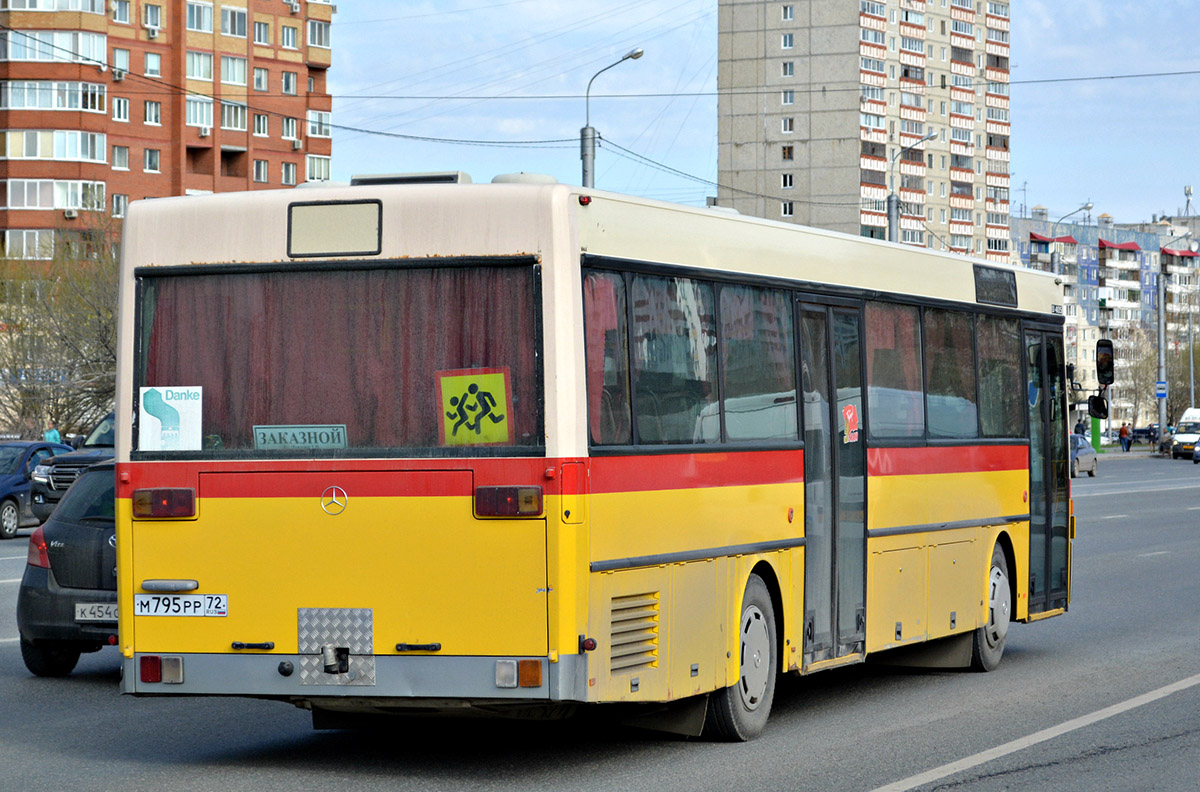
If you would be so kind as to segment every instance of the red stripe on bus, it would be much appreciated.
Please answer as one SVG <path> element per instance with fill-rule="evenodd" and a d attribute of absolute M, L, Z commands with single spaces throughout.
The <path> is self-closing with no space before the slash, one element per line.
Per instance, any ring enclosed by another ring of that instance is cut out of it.
<path fill-rule="evenodd" d="M 1028 447 L 1023 445 L 989 445 L 981 446 L 927 447 L 903 448 L 868 448 L 868 474 L 872 476 L 915 475 L 1022 470 L 1028 469 Z"/>
<path fill-rule="evenodd" d="M 720 487 L 802 482 L 804 466 L 803 450 L 757 451 L 610 457 L 598 457 L 590 459 L 592 493 L 608 493 Z"/>

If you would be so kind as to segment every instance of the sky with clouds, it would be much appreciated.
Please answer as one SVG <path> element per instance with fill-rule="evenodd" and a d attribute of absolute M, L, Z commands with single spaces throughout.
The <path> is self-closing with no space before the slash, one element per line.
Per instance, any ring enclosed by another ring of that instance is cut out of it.
<path fill-rule="evenodd" d="M 581 183 L 579 135 L 585 116 L 584 90 L 593 74 L 640 46 L 645 57 L 622 63 L 595 79 L 587 109 L 603 140 L 597 155 L 596 186 L 664 200 L 700 205 L 716 191 L 717 0 L 390 0 L 383 4 L 340 0 L 334 20 L 334 62 L 328 76 L 335 117 L 333 178 L 346 181 L 352 174 L 463 170 L 478 183 L 515 170 L 547 173 L 566 183 Z M 1041 204 L 1056 218 L 1090 200 L 1121 223 L 1148 220 L 1152 214 L 1174 214 L 1184 207 L 1183 185 L 1200 186 L 1200 52 L 1194 40 L 1200 25 L 1200 3 L 1195 0 L 1012 0 L 1012 210 Z"/>

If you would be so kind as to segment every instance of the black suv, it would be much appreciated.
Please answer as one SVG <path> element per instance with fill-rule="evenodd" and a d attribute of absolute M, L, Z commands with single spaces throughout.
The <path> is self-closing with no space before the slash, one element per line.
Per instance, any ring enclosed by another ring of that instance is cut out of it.
<path fill-rule="evenodd" d="M 62 496 L 84 469 L 95 463 L 113 458 L 115 441 L 115 413 L 110 413 L 91 431 L 81 447 L 76 451 L 51 457 L 35 467 L 31 477 L 30 494 L 31 510 L 39 522 L 44 522 L 54 510 Z"/>
<path fill-rule="evenodd" d="M 40 676 L 63 676 L 72 672 L 82 652 L 92 652 L 117 643 L 117 610 L 115 528 L 115 464 L 110 460 L 87 469 L 66 494 L 50 519 L 30 536 L 28 560 L 17 598 L 17 620 L 22 658 L 30 672 Z"/>

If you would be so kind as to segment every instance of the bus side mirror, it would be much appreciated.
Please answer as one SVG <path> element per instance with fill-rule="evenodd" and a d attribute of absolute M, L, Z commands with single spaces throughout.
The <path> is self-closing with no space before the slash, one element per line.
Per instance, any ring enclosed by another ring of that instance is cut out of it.
<path fill-rule="evenodd" d="M 1096 363 L 1098 384 L 1106 386 L 1114 383 L 1113 343 L 1110 339 L 1099 339 L 1096 345 Z M 1105 412 L 1107 416 L 1107 406 Z"/>
<path fill-rule="evenodd" d="M 1088 400 L 1088 413 L 1090 417 L 1098 419 L 1107 419 L 1109 415 L 1109 410 L 1107 400 L 1101 396 L 1091 396 Z"/>

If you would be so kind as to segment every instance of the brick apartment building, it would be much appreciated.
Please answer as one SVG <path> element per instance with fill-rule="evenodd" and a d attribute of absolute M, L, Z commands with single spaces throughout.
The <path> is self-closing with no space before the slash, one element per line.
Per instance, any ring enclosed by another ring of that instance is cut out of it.
<path fill-rule="evenodd" d="M 122 217 L 129 201 L 144 198 L 283 187 L 330 178 L 331 104 L 325 75 L 331 63 L 330 24 L 336 8 L 327 0 L 153 0 L 0 0 L 0 124 L 4 146 L 0 154 L 0 227 L 4 233 L 4 254 L 13 259 L 50 259 L 58 236 L 84 233 L 104 216 Z"/>

